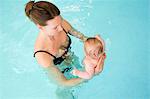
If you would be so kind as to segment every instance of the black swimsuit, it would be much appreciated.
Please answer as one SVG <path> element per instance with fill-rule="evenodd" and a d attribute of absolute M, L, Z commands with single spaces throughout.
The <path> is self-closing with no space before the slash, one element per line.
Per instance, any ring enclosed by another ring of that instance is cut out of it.
<path fill-rule="evenodd" d="M 52 56 L 53 57 L 54 57 L 53 63 L 56 65 L 60 64 L 64 61 L 65 57 L 64 55 L 67 54 L 68 51 L 71 47 L 71 38 L 67 35 L 69 39 L 69 43 L 67 47 L 66 46 L 66 51 L 64 53 L 61 57 L 56 57 L 52 54 L 46 51 L 42 50 L 36 51 L 34 54 L 34 58 L 35 56 L 35 54 L 39 52 L 44 52 Z M 67 34 L 67 33 L 63 27 L 64 32 Z M 63 56 L 64 56 L 64 57 L 63 58 Z"/>

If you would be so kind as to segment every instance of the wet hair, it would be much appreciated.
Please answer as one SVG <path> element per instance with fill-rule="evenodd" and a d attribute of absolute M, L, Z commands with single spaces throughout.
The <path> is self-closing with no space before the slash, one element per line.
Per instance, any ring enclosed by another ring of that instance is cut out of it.
<path fill-rule="evenodd" d="M 55 17 L 60 15 L 60 10 L 53 4 L 49 2 L 45 1 L 39 1 L 37 2 L 33 1 L 29 1 L 25 6 L 25 13 L 28 18 L 36 24 L 38 24 L 42 26 L 46 26 L 47 25 L 46 22 L 47 21 L 51 19 L 55 18 Z"/>
<path fill-rule="evenodd" d="M 90 37 L 86 39 L 88 40 L 85 41 L 85 46 L 88 42 L 88 45 L 90 42 L 90 46 L 93 45 L 93 46 L 98 45 L 100 45 L 100 53 L 103 52 L 103 46 L 101 41 L 94 37 Z M 86 51 L 86 46 L 85 49 Z"/>

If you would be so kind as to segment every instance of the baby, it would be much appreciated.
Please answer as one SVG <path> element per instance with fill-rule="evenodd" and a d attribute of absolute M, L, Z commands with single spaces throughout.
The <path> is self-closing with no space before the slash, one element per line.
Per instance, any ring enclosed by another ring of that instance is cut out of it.
<path fill-rule="evenodd" d="M 71 73 L 74 75 L 84 79 L 91 79 L 93 76 L 98 62 L 101 56 L 105 54 L 104 51 L 104 46 L 105 48 L 104 43 L 104 41 L 100 38 L 101 37 L 97 35 L 97 36 L 89 38 L 85 41 L 84 45 L 85 57 L 83 61 L 83 63 L 85 67 L 85 71 L 80 71 L 77 69 L 75 67 Z"/>

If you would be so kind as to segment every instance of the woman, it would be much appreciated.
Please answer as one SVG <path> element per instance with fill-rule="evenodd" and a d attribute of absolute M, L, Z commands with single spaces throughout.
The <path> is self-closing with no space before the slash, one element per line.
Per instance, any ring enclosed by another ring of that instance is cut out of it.
<path fill-rule="evenodd" d="M 37 60 L 37 61 L 47 72 L 50 78 L 54 80 L 53 81 L 59 85 L 64 86 L 74 86 L 84 81 L 84 79 L 78 78 L 67 79 L 63 73 L 68 70 L 66 69 L 65 68 L 62 72 L 58 67 L 62 65 L 61 64 L 65 62 L 65 64 L 69 64 L 72 59 L 70 57 L 71 53 L 72 54 L 70 50 L 71 40 L 68 34 L 69 34 L 78 38 L 84 42 L 87 38 L 87 37 L 73 28 L 66 20 L 61 17 L 59 9 L 53 4 L 49 2 L 45 1 L 40 1 L 36 2 L 32 1 L 30 1 L 26 4 L 25 11 L 25 12 L 28 18 L 32 21 L 33 21 L 40 31 L 35 43 L 34 50 L 34 55 Z M 104 58 L 103 56 L 99 62 L 99 68 L 101 68 L 103 66 L 104 62 Z M 98 71 L 94 73 L 97 74 L 102 71 Z"/>

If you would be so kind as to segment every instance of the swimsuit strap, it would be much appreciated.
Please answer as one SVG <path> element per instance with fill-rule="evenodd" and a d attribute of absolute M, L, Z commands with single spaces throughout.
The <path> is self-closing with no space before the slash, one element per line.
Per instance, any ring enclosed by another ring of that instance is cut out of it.
<path fill-rule="evenodd" d="M 35 54 L 39 52 L 44 52 L 52 56 L 52 57 L 57 58 L 55 56 L 48 52 L 43 50 L 39 50 L 34 53 L 34 56 L 35 58 Z"/>
<path fill-rule="evenodd" d="M 39 50 L 34 53 L 34 58 L 35 56 L 35 54 L 39 52 L 44 52 L 50 55 L 56 59 L 56 57 L 52 54 L 46 51 L 42 50 Z M 71 44 L 71 40 L 69 36 L 67 35 L 68 37 L 69 37 L 69 41 Z M 63 27 L 63 29 L 65 32 L 67 34 L 67 32 Z M 70 45 L 70 43 L 67 49 L 68 52 L 68 49 Z M 64 56 L 66 53 L 65 51 Z M 63 56 L 63 55 L 62 54 L 62 56 Z"/>
<path fill-rule="evenodd" d="M 63 27 L 63 29 L 67 35 L 67 33 L 68 33 Z"/>

